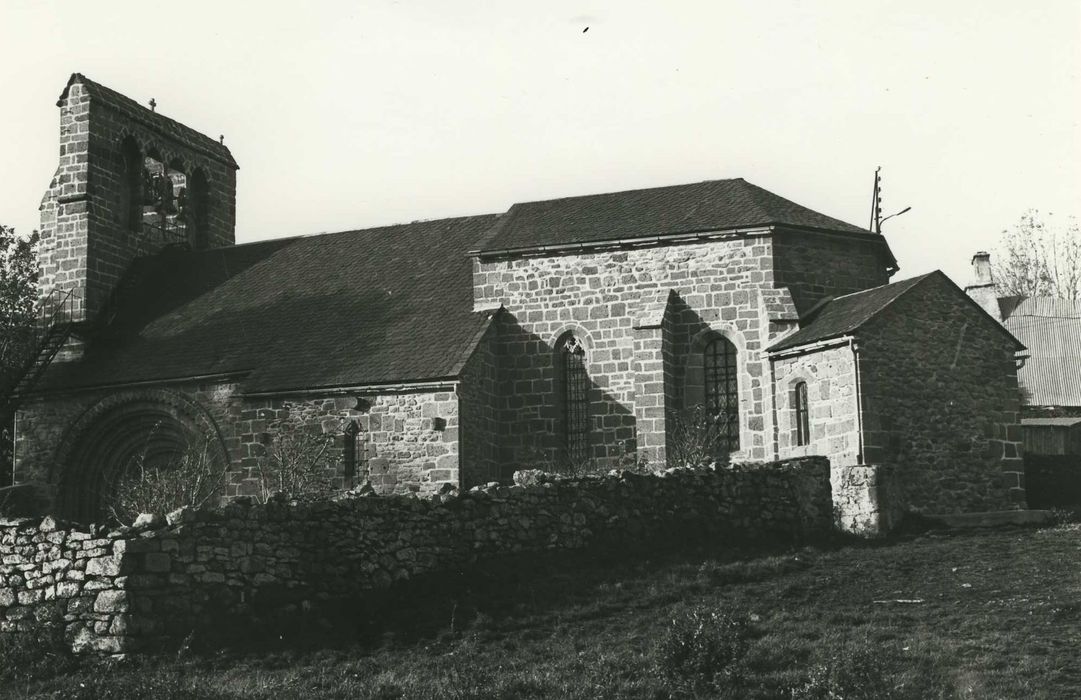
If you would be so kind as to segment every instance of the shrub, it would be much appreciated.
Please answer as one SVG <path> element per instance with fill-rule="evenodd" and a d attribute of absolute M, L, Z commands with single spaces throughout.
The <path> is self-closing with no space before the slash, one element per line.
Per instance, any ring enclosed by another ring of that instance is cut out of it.
<path fill-rule="evenodd" d="M 870 646 L 853 647 L 849 646 L 839 652 L 835 652 L 824 662 L 814 666 L 808 671 L 805 682 L 791 690 L 792 700 L 815 700 L 884 699 L 904 697 L 899 689 L 891 682 L 888 670 L 890 665 L 884 654 Z"/>
<path fill-rule="evenodd" d="M 215 458 L 212 448 L 214 437 L 204 436 L 191 444 L 177 457 L 168 461 L 148 464 L 146 448 L 123 472 L 106 500 L 108 513 L 119 522 L 129 524 L 141 513 L 165 514 L 183 506 L 200 507 L 220 496 L 229 465 Z"/>
<path fill-rule="evenodd" d="M 715 696 L 738 695 L 744 685 L 743 658 L 749 647 L 753 631 L 747 615 L 739 612 L 697 606 L 677 611 L 657 649 L 657 660 L 660 673 L 677 693 L 710 693 Z"/>
<path fill-rule="evenodd" d="M 728 463 L 728 453 L 726 447 L 727 430 L 729 417 L 723 413 L 712 414 L 700 404 L 684 412 L 670 412 L 667 417 L 668 438 L 667 445 L 668 467 L 700 466 L 712 463 L 723 464 Z"/>

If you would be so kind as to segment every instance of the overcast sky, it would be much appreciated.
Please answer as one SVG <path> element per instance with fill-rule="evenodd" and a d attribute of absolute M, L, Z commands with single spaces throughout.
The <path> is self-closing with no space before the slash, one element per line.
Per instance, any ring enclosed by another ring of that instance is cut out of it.
<path fill-rule="evenodd" d="M 241 168 L 238 174 L 238 242 L 448 216 L 503 211 L 516 201 L 739 177 L 826 214 L 866 227 L 874 167 L 883 166 L 885 213 L 911 206 L 913 211 L 886 223 L 886 234 L 902 268 L 897 279 L 941 268 L 963 284 L 972 252 L 988 246 L 1029 207 L 1064 215 L 1081 213 L 1081 3 L 1076 0 L 1005 1 L 659 2 L 468 2 L 463 0 L 273 3 L 26 2 L 5 0 L 0 5 L 0 96 L 0 220 L 25 232 L 37 226 L 37 206 L 57 164 L 58 96 L 71 72 L 80 72 L 143 103 L 155 97 L 159 111 L 214 137 L 223 134 Z"/>

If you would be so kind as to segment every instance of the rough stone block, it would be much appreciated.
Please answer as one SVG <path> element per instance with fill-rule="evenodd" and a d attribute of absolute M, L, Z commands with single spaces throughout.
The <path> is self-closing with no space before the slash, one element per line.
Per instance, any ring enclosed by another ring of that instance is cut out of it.
<path fill-rule="evenodd" d="M 111 589 L 99 592 L 94 603 L 94 612 L 107 613 L 122 612 L 128 610 L 128 595 L 126 591 Z"/>

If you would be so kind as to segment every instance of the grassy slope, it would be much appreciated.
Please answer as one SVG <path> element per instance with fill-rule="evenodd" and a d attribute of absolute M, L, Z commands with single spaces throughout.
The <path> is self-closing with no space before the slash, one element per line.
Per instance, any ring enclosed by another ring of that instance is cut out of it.
<path fill-rule="evenodd" d="M 826 657 L 873 648 L 893 684 L 903 687 L 908 697 L 1081 697 L 1081 669 L 1075 661 L 1081 638 L 1081 530 L 1071 527 L 928 536 L 888 545 L 804 550 L 732 561 L 733 553 L 699 552 L 621 563 L 596 556 L 570 561 L 551 559 L 516 568 L 513 575 L 498 570 L 447 591 L 412 591 L 426 602 L 409 620 L 410 635 L 384 633 L 361 643 L 324 642 L 316 647 L 267 643 L 265 648 L 130 661 L 107 667 L 57 660 L 48 671 L 4 681 L 10 697 L 207 697 L 211 698 L 372 697 L 565 697 L 578 698 L 667 697 L 670 688 L 657 672 L 656 647 L 680 606 L 697 603 L 752 613 L 758 633 L 745 659 L 759 697 L 777 697 L 801 683 L 809 668 Z M 386 607 L 405 608 L 404 601 L 386 601 Z M 874 601 L 921 600 L 918 604 Z"/>

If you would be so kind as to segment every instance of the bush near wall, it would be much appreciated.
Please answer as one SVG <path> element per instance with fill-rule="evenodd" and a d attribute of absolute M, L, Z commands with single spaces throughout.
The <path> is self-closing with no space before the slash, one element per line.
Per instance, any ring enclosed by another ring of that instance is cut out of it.
<path fill-rule="evenodd" d="M 1028 504 L 1029 508 L 1042 509 L 1056 507 L 1081 506 L 1081 455 L 1041 455 L 1026 453 L 1024 458 L 1025 464 L 1025 484 Z"/>
<path fill-rule="evenodd" d="M 256 622 L 284 617 L 302 618 L 389 587 L 396 581 L 462 571 L 478 560 L 512 554 L 602 546 L 632 549 L 646 542 L 681 542 L 697 538 L 737 538 L 740 543 L 756 537 L 798 539 L 829 531 L 832 520 L 829 462 L 813 457 L 764 465 L 669 470 L 655 475 L 616 473 L 601 477 L 562 478 L 522 474 L 514 487 L 495 484 L 426 499 L 404 496 L 357 496 L 316 503 L 236 502 L 217 510 L 182 509 L 162 518 L 141 517 L 136 526 L 103 533 L 64 525 L 51 519 L 0 521 L 0 633 L 28 632 L 43 626 L 61 626 L 73 650 L 113 653 L 158 647 L 183 638 L 193 629 L 212 629 L 226 619 Z"/>

